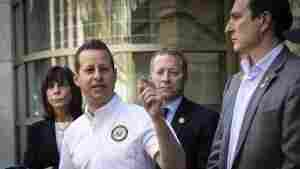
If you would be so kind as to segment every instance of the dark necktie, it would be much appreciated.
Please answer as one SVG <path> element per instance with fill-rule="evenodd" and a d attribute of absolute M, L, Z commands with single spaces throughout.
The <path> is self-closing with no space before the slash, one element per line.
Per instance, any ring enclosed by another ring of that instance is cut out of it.
<path fill-rule="evenodd" d="M 169 108 L 165 107 L 163 109 L 163 115 L 165 119 L 166 119 L 169 112 L 170 111 Z"/>

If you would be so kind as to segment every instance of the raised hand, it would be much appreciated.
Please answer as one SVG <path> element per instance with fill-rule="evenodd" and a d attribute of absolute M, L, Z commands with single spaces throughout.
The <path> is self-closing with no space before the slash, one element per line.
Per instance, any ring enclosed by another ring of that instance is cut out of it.
<path fill-rule="evenodd" d="M 143 101 L 144 107 L 151 117 L 156 118 L 163 118 L 161 111 L 161 107 L 163 103 L 164 99 L 157 91 L 153 83 L 145 78 L 141 78 L 143 79 L 139 79 L 137 85 L 138 91 L 138 95 L 139 99 Z"/>

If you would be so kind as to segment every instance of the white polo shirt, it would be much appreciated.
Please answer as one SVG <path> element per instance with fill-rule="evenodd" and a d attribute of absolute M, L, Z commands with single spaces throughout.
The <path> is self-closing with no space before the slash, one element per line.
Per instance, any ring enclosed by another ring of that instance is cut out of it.
<path fill-rule="evenodd" d="M 143 169 L 150 169 L 154 168 L 154 163 L 152 159 L 159 149 L 158 142 L 151 119 L 147 112 L 142 107 L 135 105 L 130 105 L 122 102 L 120 98 L 115 94 L 109 103 L 94 112 L 94 117 L 86 113 L 81 116 L 70 125 L 66 131 L 64 137 L 60 160 L 60 169 Z"/>

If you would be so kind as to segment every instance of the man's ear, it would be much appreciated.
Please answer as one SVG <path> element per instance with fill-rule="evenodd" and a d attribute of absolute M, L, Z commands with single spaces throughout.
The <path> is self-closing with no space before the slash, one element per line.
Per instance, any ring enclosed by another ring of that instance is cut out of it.
<path fill-rule="evenodd" d="M 80 87 L 79 82 L 79 76 L 77 72 L 75 72 L 73 78 L 74 82 L 76 86 Z"/>
<path fill-rule="evenodd" d="M 266 11 L 264 12 L 259 16 L 259 20 L 260 28 L 261 32 L 265 32 L 270 29 L 272 29 L 272 14 L 270 12 Z"/>
<path fill-rule="evenodd" d="M 114 80 L 116 83 L 117 79 L 117 75 L 118 71 L 117 73 L 117 68 L 113 68 L 114 70 L 113 69 L 114 75 Z"/>
<path fill-rule="evenodd" d="M 150 84 L 153 84 L 155 87 L 154 83 L 155 84 L 153 79 L 153 75 L 152 72 L 151 72 L 148 77 L 148 81 L 152 83 Z"/>

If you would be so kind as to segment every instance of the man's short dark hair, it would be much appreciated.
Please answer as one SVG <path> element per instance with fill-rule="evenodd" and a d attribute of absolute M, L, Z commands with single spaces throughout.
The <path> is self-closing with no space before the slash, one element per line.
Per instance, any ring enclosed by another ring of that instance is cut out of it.
<path fill-rule="evenodd" d="M 291 26 L 293 21 L 293 17 L 291 12 L 290 5 L 288 0 L 249 0 L 249 8 L 251 12 L 253 18 L 258 16 L 264 13 L 265 12 L 269 12 L 271 15 L 273 23 L 275 36 L 281 40 L 285 40 L 284 35 L 283 37 L 283 32 L 290 29 Z"/>
<path fill-rule="evenodd" d="M 78 49 L 75 54 L 75 70 L 78 74 L 80 66 L 79 59 L 79 55 L 85 50 L 103 50 L 107 52 L 109 59 L 110 57 L 112 68 L 114 69 L 115 67 L 112 53 L 111 52 L 107 46 L 104 42 L 98 39 L 92 39 L 84 42 Z"/>

